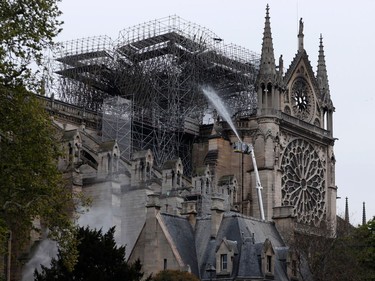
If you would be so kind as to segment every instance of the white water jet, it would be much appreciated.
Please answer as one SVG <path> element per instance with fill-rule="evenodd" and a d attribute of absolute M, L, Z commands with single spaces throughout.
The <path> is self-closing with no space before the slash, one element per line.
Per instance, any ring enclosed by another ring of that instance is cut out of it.
<path fill-rule="evenodd" d="M 215 108 L 220 115 L 229 125 L 233 131 L 240 142 L 242 142 L 236 129 L 232 121 L 228 111 L 220 98 L 212 88 L 206 86 L 201 88 L 204 94 Z"/>

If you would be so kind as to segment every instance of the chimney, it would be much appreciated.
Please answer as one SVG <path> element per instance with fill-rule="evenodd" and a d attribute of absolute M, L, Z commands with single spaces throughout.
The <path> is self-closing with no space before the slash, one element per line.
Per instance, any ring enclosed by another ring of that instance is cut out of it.
<path fill-rule="evenodd" d="M 189 222 L 194 230 L 195 230 L 196 220 L 197 213 L 196 208 L 196 201 L 186 201 L 182 203 L 182 210 L 181 215 L 186 215 L 188 219 Z"/>
<path fill-rule="evenodd" d="M 273 215 L 272 219 L 275 223 L 275 225 L 277 229 L 285 240 L 286 241 L 292 243 L 293 240 L 294 242 L 294 233 L 296 218 L 294 214 L 293 213 L 293 206 L 279 206 L 273 208 Z"/>
<path fill-rule="evenodd" d="M 224 199 L 219 197 L 212 197 L 211 200 L 211 239 L 215 239 L 217 235 L 223 216 L 224 210 Z"/>
<path fill-rule="evenodd" d="M 160 196 L 157 194 L 152 193 L 147 196 L 147 205 L 146 203 L 147 213 L 146 218 L 152 218 L 156 216 L 160 211 Z"/>

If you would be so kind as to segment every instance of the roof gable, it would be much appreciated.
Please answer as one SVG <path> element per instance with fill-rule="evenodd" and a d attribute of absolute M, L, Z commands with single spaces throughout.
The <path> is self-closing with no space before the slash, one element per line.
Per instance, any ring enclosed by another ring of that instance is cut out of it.
<path fill-rule="evenodd" d="M 302 51 L 297 53 L 294 58 L 285 74 L 284 79 L 285 84 L 288 84 L 296 72 L 297 72 L 301 65 L 305 66 L 304 67 L 308 77 L 309 82 L 310 80 L 314 90 L 314 91 L 318 96 L 318 98 L 320 98 L 320 94 L 318 84 L 312 67 L 307 54 L 305 50 Z"/>
<path fill-rule="evenodd" d="M 224 237 L 221 242 L 219 246 L 217 247 L 216 251 L 217 253 L 220 249 L 223 250 L 223 248 L 227 250 L 229 252 L 233 252 L 234 254 L 238 254 L 238 252 L 237 241 L 228 240 Z"/>
<path fill-rule="evenodd" d="M 274 255 L 275 253 L 274 249 L 272 245 L 272 243 L 267 237 L 263 245 L 263 253 L 267 254 L 271 254 Z"/>

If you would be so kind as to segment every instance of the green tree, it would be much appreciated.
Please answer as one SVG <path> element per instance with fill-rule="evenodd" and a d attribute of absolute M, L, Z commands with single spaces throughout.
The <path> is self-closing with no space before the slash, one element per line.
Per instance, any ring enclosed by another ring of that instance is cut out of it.
<path fill-rule="evenodd" d="M 58 137 L 50 119 L 33 94 L 25 90 L 23 86 L 11 87 L 0 86 L 0 132 L 1 136 L 0 145 L 0 237 L 3 241 L 0 245 L 0 251 L 5 252 L 5 240 L 12 232 L 12 249 L 19 254 L 23 244 L 28 241 L 34 220 L 39 219 L 50 230 L 52 238 L 58 240 L 62 249 L 68 254 L 67 262 L 74 263 L 75 256 L 74 245 L 74 227 L 71 215 L 75 207 L 71 189 L 67 187 L 62 178 L 62 174 L 57 170 L 57 160 L 59 156 L 59 144 Z"/>
<path fill-rule="evenodd" d="M 350 245 L 351 250 L 354 252 L 359 270 L 358 280 L 369 281 L 375 280 L 375 217 L 366 224 L 361 226 L 360 226 L 354 230 L 349 237 Z"/>
<path fill-rule="evenodd" d="M 88 228 L 80 227 L 77 232 L 77 240 L 80 241 L 78 247 L 79 257 L 73 271 L 69 271 L 64 264 L 61 257 L 61 252 L 59 251 L 57 258 L 52 260 L 50 268 L 42 267 L 41 273 L 35 272 L 35 281 L 67 281 L 71 280 L 94 281 L 137 281 L 141 280 L 144 274 L 142 272 L 142 266 L 139 260 L 132 264 L 128 264 L 125 259 L 125 246 L 117 247 L 114 238 L 115 227 L 111 228 L 107 233 L 103 234 L 101 230 L 92 230 Z"/>
<path fill-rule="evenodd" d="M 38 81 L 35 77 L 36 73 L 30 65 L 35 64 L 40 67 L 43 62 L 43 53 L 45 49 L 54 45 L 53 40 L 61 30 L 60 26 L 63 23 L 57 18 L 62 14 L 57 5 L 60 0 L 24 0 L 20 1 L 10 0 L 0 0 L 0 84 L 8 86 L 11 85 L 26 85 L 29 89 L 37 85 Z"/>
<path fill-rule="evenodd" d="M 40 76 L 38 76 L 39 70 L 43 65 L 44 51 L 54 45 L 53 40 L 60 31 L 61 22 L 58 18 L 61 13 L 58 8 L 58 0 L 0 0 L 0 160 L 0 254 L 4 253 L 7 249 L 5 241 L 12 235 L 12 249 L 15 256 L 20 252 L 22 244 L 28 240 L 35 219 L 40 219 L 51 232 L 52 236 L 58 240 L 61 248 L 67 255 L 66 261 L 68 266 L 72 267 L 75 259 L 74 230 L 69 212 L 74 209 L 71 191 L 63 184 L 61 175 L 56 168 L 59 147 L 49 118 L 33 95 L 43 88 Z M 1 258 L 0 269 L 3 262 Z"/>
<path fill-rule="evenodd" d="M 194 275 L 188 272 L 176 270 L 163 270 L 156 274 L 152 279 L 152 281 L 199 281 L 199 279 Z"/>

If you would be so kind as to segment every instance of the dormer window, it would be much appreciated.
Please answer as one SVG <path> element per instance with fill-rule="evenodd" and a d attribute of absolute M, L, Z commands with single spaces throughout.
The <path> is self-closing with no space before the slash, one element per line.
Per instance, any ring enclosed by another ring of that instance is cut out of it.
<path fill-rule="evenodd" d="M 216 252 L 216 274 L 219 275 L 227 276 L 231 276 L 234 265 L 233 263 L 235 262 L 235 257 L 238 253 L 237 241 L 232 241 L 225 238 L 224 238 L 219 246 L 217 247 Z"/>
<path fill-rule="evenodd" d="M 266 277 L 272 277 L 274 274 L 274 264 L 275 254 L 271 241 L 268 239 L 267 238 L 263 245 L 262 262 L 262 269 Z"/>
<path fill-rule="evenodd" d="M 221 254 L 220 263 L 220 268 L 222 272 L 227 271 L 228 267 L 228 259 L 227 261 L 228 255 L 226 254 Z"/>

